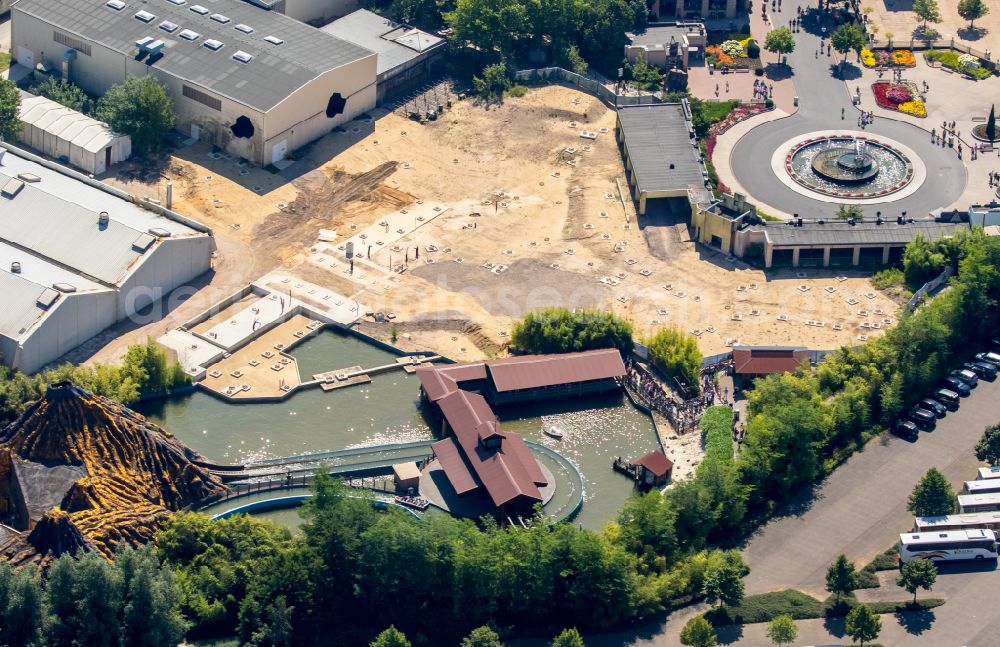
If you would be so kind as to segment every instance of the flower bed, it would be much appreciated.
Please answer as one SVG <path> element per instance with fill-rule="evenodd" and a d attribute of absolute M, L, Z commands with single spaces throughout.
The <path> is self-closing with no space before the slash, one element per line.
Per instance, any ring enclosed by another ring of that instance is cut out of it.
<path fill-rule="evenodd" d="M 990 77 L 992 73 L 987 69 L 979 64 L 979 60 L 970 55 L 957 53 L 953 51 L 939 50 L 929 50 L 924 53 L 925 60 L 929 62 L 936 62 L 945 67 L 962 74 L 966 74 L 975 79 L 982 80 Z"/>
<path fill-rule="evenodd" d="M 902 67 L 914 67 L 916 63 L 915 57 L 912 51 L 904 49 L 894 50 L 891 54 L 887 51 L 883 50 L 878 50 L 874 51 L 864 47 L 861 52 L 862 63 L 866 68 L 883 67 L 891 65 Z"/>
<path fill-rule="evenodd" d="M 770 108 L 765 104 L 741 104 L 730 111 L 726 118 L 716 123 L 709 127 L 708 134 L 706 141 L 706 152 L 708 159 L 712 158 L 717 137 L 725 132 L 738 123 L 753 116 L 773 109 L 773 103 Z"/>
<path fill-rule="evenodd" d="M 871 85 L 878 106 L 885 109 L 897 111 L 914 116 L 921 117 L 927 117 L 926 108 L 915 86 L 910 82 L 894 83 L 880 81 Z"/>

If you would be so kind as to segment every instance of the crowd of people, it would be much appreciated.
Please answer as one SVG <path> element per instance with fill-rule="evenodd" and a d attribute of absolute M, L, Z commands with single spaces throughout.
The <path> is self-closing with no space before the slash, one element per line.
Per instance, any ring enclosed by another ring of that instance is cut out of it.
<path fill-rule="evenodd" d="M 719 395 L 713 376 L 719 367 L 704 371 L 702 375 L 702 394 L 685 399 L 668 390 L 648 368 L 630 359 L 626 365 L 626 386 L 632 394 L 640 399 L 643 404 L 666 418 L 678 433 L 683 433 L 698 426 L 704 410 L 713 404 Z M 728 400 L 728 393 L 720 398 L 724 401 Z"/>

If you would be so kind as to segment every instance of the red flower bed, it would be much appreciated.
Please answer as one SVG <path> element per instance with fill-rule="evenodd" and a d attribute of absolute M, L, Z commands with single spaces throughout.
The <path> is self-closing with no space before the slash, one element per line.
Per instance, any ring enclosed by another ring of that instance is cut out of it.
<path fill-rule="evenodd" d="M 883 108 L 893 110 L 897 110 L 899 104 L 913 100 L 913 95 L 910 89 L 904 85 L 881 81 L 872 84 L 872 89 L 878 105 Z"/>

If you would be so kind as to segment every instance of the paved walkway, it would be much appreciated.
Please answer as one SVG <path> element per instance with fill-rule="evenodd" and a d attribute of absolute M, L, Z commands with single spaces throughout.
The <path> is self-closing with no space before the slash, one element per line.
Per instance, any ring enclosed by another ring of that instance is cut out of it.
<path fill-rule="evenodd" d="M 840 56 L 820 54 L 820 25 L 812 12 L 805 18 L 802 30 L 796 34 L 796 49 L 789 57 L 800 102 L 798 112 L 790 117 L 760 125 L 746 132 L 732 131 L 721 137 L 713 159 L 724 183 L 742 187 L 753 200 L 767 211 L 779 216 L 798 213 L 808 217 L 830 217 L 836 212 L 839 204 L 798 194 L 786 186 L 772 173 L 769 154 L 790 139 L 810 132 L 840 127 L 848 131 L 858 130 L 856 122 L 857 114 L 846 87 L 838 78 Z M 911 146 L 932 171 L 921 187 L 910 196 L 885 202 L 890 209 L 872 206 L 867 209 L 896 212 L 905 211 L 914 216 L 925 214 L 936 208 L 952 204 L 964 193 L 967 181 L 966 169 L 954 153 L 931 144 L 928 125 L 926 131 L 914 124 L 882 118 L 866 130 Z M 853 85 L 861 69 L 855 65 L 845 67 L 845 75 Z M 780 25 L 784 15 L 794 15 L 795 5 L 791 4 L 777 19 Z M 824 17 L 827 34 L 832 31 L 833 23 Z M 802 2 L 803 8 L 812 8 L 814 4 Z M 729 160 L 722 158 L 729 146 Z"/>

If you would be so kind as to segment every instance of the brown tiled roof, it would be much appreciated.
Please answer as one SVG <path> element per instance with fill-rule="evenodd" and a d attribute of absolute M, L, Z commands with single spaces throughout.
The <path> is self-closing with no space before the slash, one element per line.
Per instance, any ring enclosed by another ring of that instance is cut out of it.
<path fill-rule="evenodd" d="M 459 495 L 476 489 L 481 485 L 470 470 L 462 454 L 461 450 L 453 435 L 432 444 L 432 450 L 439 461 L 450 483 Z"/>
<path fill-rule="evenodd" d="M 803 361 L 809 360 L 809 351 L 803 347 L 733 347 L 734 372 L 739 375 L 757 375 L 776 374 L 795 371 Z"/>
<path fill-rule="evenodd" d="M 486 362 L 488 371 L 497 392 L 502 392 L 625 376 L 625 367 L 619 352 L 616 348 L 583 352 L 553 355 L 541 355 L 518 357 L 500 360 L 493 360 Z"/>
<path fill-rule="evenodd" d="M 434 367 L 417 368 L 415 372 L 428 398 L 434 402 L 459 388 L 458 383 L 468 381 L 486 379 L 486 368 L 483 362 L 467 364 L 457 364 Z"/>
<path fill-rule="evenodd" d="M 665 456 L 661 451 L 652 451 L 638 460 L 636 464 L 645 468 L 658 477 L 663 477 L 672 469 L 673 465 L 672 461 Z"/>
<path fill-rule="evenodd" d="M 484 447 L 478 439 L 501 432 L 499 422 L 483 397 L 477 394 L 458 390 L 438 400 L 438 404 L 453 433 L 453 443 L 478 481 L 484 486 L 495 506 L 499 507 L 519 497 L 523 497 L 540 502 L 542 498 L 538 486 L 547 484 L 544 476 L 520 435 L 510 432 L 505 433 L 499 447 L 491 448 Z M 460 469 L 452 457 L 441 460 L 450 481 L 453 473 L 464 479 Z M 436 453 L 439 445 L 447 452 L 443 441 L 434 444 Z"/>

